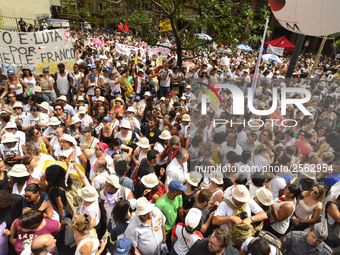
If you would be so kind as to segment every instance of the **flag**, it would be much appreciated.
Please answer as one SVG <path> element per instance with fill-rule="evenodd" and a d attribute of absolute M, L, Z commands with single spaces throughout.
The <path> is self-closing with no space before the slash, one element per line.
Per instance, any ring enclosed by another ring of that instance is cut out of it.
<path fill-rule="evenodd" d="M 283 56 L 284 48 L 282 47 L 276 47 L 269 44 L 267 48 L 267 53 L 271 53 L 279 56 Z"/>
<path fill-rule="evenodd" d="M 138 62 L 137 53 L 135 53 L 135 65 L 137 65 L 139 61 Z"/>
<path fill-rule="evenodd" d="M 159 55 L 156 61 L 156 67 L 162 66 L 163 65 L 162 61 L 163 63 L 163 56 L 161 55 Z"/>
<path fill-rule="evenodd" d="M 159 24 L 160 29 L 160 33 L 161 32 L 171 31 L 172 29 L 171 23 L 169 18 L 168 20 L 165 21 Z"/>

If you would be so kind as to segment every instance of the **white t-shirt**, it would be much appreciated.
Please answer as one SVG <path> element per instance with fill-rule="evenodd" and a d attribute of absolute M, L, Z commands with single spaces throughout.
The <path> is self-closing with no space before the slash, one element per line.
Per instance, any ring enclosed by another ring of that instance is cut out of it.
<path fill-rule="evenodd" d="M 267 183 L 271 185 L 271 190 L 273 197 L 274 200 L 279 197 L 279 191 L 285 188 L 287 184 L 286 183 L 285 179 L 279 176 L 275 176 L 270 182 Z"/>
<path fill-rule="evenodd" d="M 232 216 L 233 215 L 233 211 L 226 203 L 222 201 L 219 205 L 215 212 L 214 216 L 221 216 L 223 217 L 228 216 Z M 247 203 L 246 206 L 246 211 L 249 217 L 250 216 L 252 215 L 252 213 L 256 215 L 262 211 L 264 210 L 254 201 L 254 200 L 250 198 Z M 231 221 L 229 221 L 229 222 L 222 225 L 221 224 L 221 228 L 223 228 L 227 230 L 228 232 L 230 225 L 231 227 Z M 228 197 L 225 199 L 228 199 L 233 205 L 232 197 Z"/>
<path fill-rule="evenodd" d="M 81 163 L 78 157 L 82 155 L 83 155 L 81 151 L 80 147 L 76 146 L 76 155 L 75 159 L 77 163 L 77 164 L 81 164 Z M 63 153 L 65 150 L 60 147 L 55 151 L 54 155 L 58 158 L 59 158 L 59 155 Z M 68 155 L 72 153 L 73 152 L 73 148 L 71 148 L 65 151 L 69 154 Z"/>
<path fill-rule="evenodd" d="M 39 116 L 35 118 L 32 114 L 28 114 L 27 117 L 24 118 L 22 126 L 25 127 L 31 125 L 36 125 L 40 122 L 43 123 L 47 123 L 49 122 L 49 118 L 48 115 L 44 114 L 45 113 L 40 113 L 40 116 Z"/>

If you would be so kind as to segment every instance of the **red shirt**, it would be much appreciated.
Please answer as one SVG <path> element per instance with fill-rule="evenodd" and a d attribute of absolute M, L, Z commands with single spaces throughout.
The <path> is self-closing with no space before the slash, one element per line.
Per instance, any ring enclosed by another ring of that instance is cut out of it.
<path fill-rule="evenodd" d="M 313 149 L 310 144 L 300 139 L 297 139 L 294 144 L 296 146 L 300 149 L 300 154 L 302 154 L 304 158 L 308 153 L 313 152 Z"/>

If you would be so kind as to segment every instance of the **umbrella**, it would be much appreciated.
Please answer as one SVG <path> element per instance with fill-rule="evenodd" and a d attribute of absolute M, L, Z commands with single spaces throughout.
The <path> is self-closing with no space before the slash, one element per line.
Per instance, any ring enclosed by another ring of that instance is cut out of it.
<path fill-rule="evenodd" d="M 100 40 L 98 39 L 94 39 L 93 38 L 92 43 L 97 45 L 101 45 L 104 43 Z"/>
<path fill-rule="evenodd" d="M 252 48 L 250 46 L 242 44 L 241 44 L 237 46 L 237 48 L 243 50 L 252 51 Z"/>
<path fill-rule="evenodd" d="M 197 34 L 195 35 L 196 39 L 204 40 L 208 41 L 212 41 L 212 39 L 209 35 L 201 33 L 202 34 Z"/>
<path fill-rule="evenodd" d="M 266 54 L 262 56 L 263 60 L 266 62 L 268 62 L 270 60 L 272 61 L 281 63 L 282 61 L 279 57 L 273 54 Z"/>
<path fill-rule="evenodd" d="M 149 45 L 145 42 L 140 42 L 139 45 L 143 46 L 147 46 Z"/>

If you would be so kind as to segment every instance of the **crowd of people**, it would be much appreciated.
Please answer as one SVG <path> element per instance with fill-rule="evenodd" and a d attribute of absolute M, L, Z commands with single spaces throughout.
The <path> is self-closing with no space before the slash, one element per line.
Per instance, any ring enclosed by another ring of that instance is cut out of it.
<path fill-rule="evenodd" d="M 270 109 L 272 104 L 272 88 L 296 87 L 308 89 L 313 97 L 304 105 L 311 115 L 305 115 L 297 105 L 289 105 L 285 117 L 288 124 L 283 126 L 270 121 L 274 117 L 253 114 L 245 104 L 245 115 L 233 115 L 233 98 L 231 92 L 225 89 L 218 90 L 218 101 L 208 97 L 206 114 L 201 114 L 202 95 L 216 84 L 224 83 L 236 85 L 244 92 L 250 87 L 255 74 L 256 53 L 218 48 L 202 49 L 201 55 L 179 64 L 175 51 L 166 56 L 137 51 L 125 56 L 116 51 L 115 42 L 138 47 L 142 41 L 137 35 L 112 32 L 73 32 L 72 34 L 77 58 L 72 71 L 67 71 L 63 63 L 58 63 L 58 70 L 55 74 L 46 66 L 40 75 L 26 65 L 0 73 L 0 124 L 1 134 L 0 159 L 0 254 L 97 254 L 142 254 L 182 255 L 187 254 L 251 254 L 255 255 L 296 254 L 337 254 L 340 236 L 340 61 L 323 55 L 315 72 L 311 73 L 315 55 L 309 54 L 301 55 L 292 80 L 284 80 L 290 58 L 285 55 L 280 63 L 271 61 L 261 63 L 253 100 L 254 108 L 262 110 Z M 160 43 L 173 44 L 171 36 L 159 37 Z M 99 46 L 92 43 L 94 37 L 105 43 Z M 291 93 L 290 98 L 304 98 L 303 94 Z M 215 119 L 227 120 L 225 124 L 215 125 Z M 191 52 L 183 52 L 186 58 L 194 57 Z M 244 125 L 250 121 L 260 125 Z"/>

